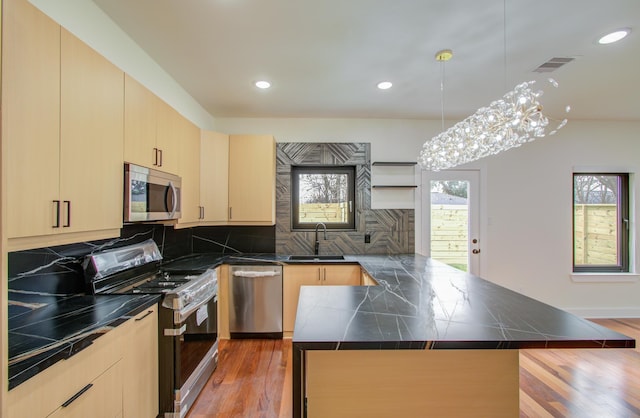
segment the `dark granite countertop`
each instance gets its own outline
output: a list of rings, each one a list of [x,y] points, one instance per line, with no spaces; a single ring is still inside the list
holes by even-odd
[[[301,348],[328,349],[403,349],[407,348],[456,349],[582,348],[596,348],[635,347],[635,340],[569,313],[540,302],[475,276],[459,271],[437,261],[417,255],[377,256],[345,256],[346,261],[356,261],[378,282],[380,286],[302,286],[300,293],[293,343]]]
[[[419,255],[382,256],[352,255],[341,261],[319,261],[323,263],[359,263],[381,286],[334,286],[302,287],[293,342],[314,348],[514,348],[537,347],[635,347],[634,340],[588,321]],[[69,357],[91,344],[92,340],[157,302],[158,295],[59,295],[10,292],[9,298],[9,389],[13,388],[58,361]],[[197,254],[167,263],[169,270],[204,270],[223,264],[312,264],[318,261],[290,261],[287,256],[268,254]]]
[[[158,295],[49,295],[20,293],[10,295],[8,323],[9,357],[9,389],[15,387],[58,361],[68,358],[90,345],[93,340],[159,301]]]

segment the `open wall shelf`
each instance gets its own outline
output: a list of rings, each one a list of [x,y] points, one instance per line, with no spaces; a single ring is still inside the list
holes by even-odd
[[[392,162],[376,161],[371,163],[374,166],[412,166],[417,165],[417,162]]]
[[[409,188],[416,188],[419,186],[415,185],[372,185],[372,188],[394,188],[398,189],[405,188],[411,189]]]
[[[374,161],[371,166],[386,167],[412,167],[418,164],[417,162],[405,161],[396,161],[392,162],[388,161]],[[397,184],[399,185],[391,184],[380,184],[378,185],[372,185],[372,188],[381,189],[412,189],[417,188],[417,185],[403,184]]]

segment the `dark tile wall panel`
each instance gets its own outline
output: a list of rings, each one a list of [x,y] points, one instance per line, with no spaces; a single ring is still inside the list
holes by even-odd
[[[277,143],[276,210],[276,254],[310,254],[314,252],[315,231],[291,231],[291,165],[356,165],[356,231],[327,231],[327,241],[320,235],[320,254],[394,254],[415,253],[414,210],[371,210],[371,180],[370,143]],[[363,237],[367,233],[371,235],[371,243],[365,243]]]
[[[150,238],[154,239],[166,259],[166,253],[177,254],[186,247],[170,238],[165,241],[167,237],[165,230],[174,228],[166,228],[161,225],[150,225],[136,224],[123,227],[119,238],[87,242],[83,242],[59,246],[13,252],[8,253],[8,276],[9,300],[12,300],[12,293],[33,292],[48,294],[64,295],[81,293],[85,291],[82,263],[84,257],[95,252],[107,249],[120,247],[144,241]]]
[[[249,253],[275,253],[275,227],[267,226],[239,226],[223,227],[199,227],[192,230],[193,253],[215,253],[226,254]]]
[[[170,260],[193,253],[204,252],[225,254],[232,253],[275,253],[275,227],[206,227],[175,229],[171,226],[147,224],[131,224],[123,227],[119,238],[13,252],[8,253],[8,275],[9,299],[14,301],[19,293],[35,292],[45,294],[66,295],[84,293],[85,289],[82,265],[84,257],[95,252],[141,242],[151,238],[156,242],[165,260]]]

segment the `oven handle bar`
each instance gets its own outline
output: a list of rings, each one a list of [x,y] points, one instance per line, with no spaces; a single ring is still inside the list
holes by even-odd
[[[185,322],[190,315],[201,307],[208,304],[211,299],[216,298],[217,301],[217,285],[209,296],[208,294],[205,300],[198,302],[200,303],[195,303],[191,305],[187,305],[184,309],[174,311],[174,324],[179,324]]]

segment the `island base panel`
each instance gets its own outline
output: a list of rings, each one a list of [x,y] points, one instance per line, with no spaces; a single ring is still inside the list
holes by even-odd
[[[422,416],[428,410],[430,416],[447,417],[474,416],[511,417],[519,415],[519,359],[518,350],[346,350],[342,351],[306,350],[306,383],[307,417],[352,417],[357,416],[378,417],[401,416]]]

